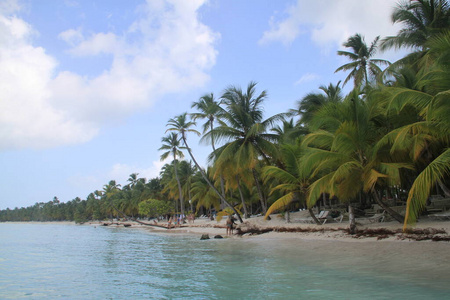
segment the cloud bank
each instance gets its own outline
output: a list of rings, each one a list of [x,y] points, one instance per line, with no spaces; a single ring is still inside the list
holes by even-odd
[[[286,9],[282,16],[274,15],[269,22],[270,29],[264,32],[262,37],[259,41],[260,44],[266,44],[276,42],[280,42],[286,45],[290,44],[302,34],[310,34],[312,40],[321,47],[340,46],[350,36],[356,33],[360,33],[366,36],[366,42],[370,43],[378,35],[384,36],[393,35],[398,31],[398,27],[394,27],[390,20],[390,16],[397,1],[393,0],[369,0],[365,1],[343,0],[318,0],[314,1],[302,0],[297,0],[297,2]]]
[[[72,28],[60,33],[58,37],[68,44],[68,54],[79,59],[101,55],[108,55],[112,58],[110,66],[95,77],[75,73],[70,70],[58,70],[58,62],[41,47],[33,45],[33,39],[38,34],[33,27],[24,20],[13,15],[19,8],[16,1],[9,1],[10,5],[0,6],[0,150],[27,148],[46,148],[89,141],[98,133],[100,127],[109,120],[124,118],[142,108],[151,106],[165,93],[174,93],[204,85],[209,79],[208,71],[215,65],[217,52],[214,46],[220,36],[199,21],[197,12],[205,1],[168,1],[148,1],[139,8],[139,13],[126,32],[85,32],[80,28]]]

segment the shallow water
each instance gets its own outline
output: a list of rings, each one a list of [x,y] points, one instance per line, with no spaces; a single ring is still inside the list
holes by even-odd
[[[257,239],[229,239],[200,241],[198,236],[172,235],[153,233],[149,230],[53,224],[8,224],[0,224],[0,299],[9,299],[196,299],[411,299],[443,299],[448,297],[450,273],[440,266],[433,267],[434,261],[425,263],[417,261],[417,254],[412,256],[413,261],[395,255],[395,249],[386,248],[386,252],[375,255],[364,255],[371,243],[339,243],[303,241],[288,241]],[[442,261],[445,266],[449,267],[449,261]]]

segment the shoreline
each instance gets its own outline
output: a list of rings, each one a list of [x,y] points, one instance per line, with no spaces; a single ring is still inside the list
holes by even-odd
[[[77,224],[73,221],[47,221],[41,222],[37,221],[23,222],[6,222],[4,223],[27,224],[48,224],[77,225],[102,226],[104,224],[110,224],[107,226],[122,227],[126,224],[128,228],[134,228],[147,229],[152,232],[158,233],[175,234],[192,234],[200,236],[206,233],[211,238],[217,235],[227,238],[246,239],[291,239],[314,240],[335,240],[353,242],[375,241],[380,242],[386,241],[407,242],[416,242],[408,238],[407,234],[400,233],[403,225],[395,221],[376,223],[361,223],[356,226],[360,233],[365,231],[369,234],[351,235],[346,232],[349,226],[347,222],[339,223],[335,222],[322,225],[292,222],[293,223],[287,223],[276,215],[272,215],[272,220],[266,220],[262,217],[254,217],[247,219],[241,224],[237,223],[235,227],[240,228],[244,233],[243,235],[236,234],[237,230],[235,228],[233,236],[226,236],[226,219],[223,219],[219,222],[210,220],[206,218],[195,219],[193,224],[186,223],[179,227],[168,229],[156,227],[150,221],[146,221],[150,226],[133,221],[120,221],[112,223],[109,221],[92,221],[81,224]],[[411,228],[420,234],[426,235],[428,230],[437,237],[443,237],[447,239],[442,241],[421,240],[417,241],[424,243],[428,242],[450,244],[450,221],[440,221],[423,218]],[[258,234],[245,233],[250,229],[262,231]],[[167,221],[162,221],[155,224],[160,226],[167,226]],[[389,234],[384,234],[386,230]]]
[[[236,235],[226,236],[225,219],[220,222],[204,219],[196,219],[192,225],[185,224],[185,227],[170,229],[155,228],[130,221],[120,222],[120,225],[109,225],[116,227],[124,228],[123,223],[131,224],[130,229],[143,230],[149,234],[180,236],[188,235],[200,239],[202,234],[208,234],[210,239],[201,242],[210,243],[243,243],[256,244],[277,253],[290,253],[294,255],[301,255],[301,253],[313,253],[319,257],[325,256],[334,258],[335,264],[341,264],[344,268],[346,263],[352,264],[359,261],[373,260],[379,262],[379,266],[389,267],[394,259],[397,268],[406,268],[411,272],[423,271],[439,281],[439,277],[450,279],[447,264],[444,262],[450,261],[450,241],[433,241],[429,240],[417,241],[406,239],[400,239],[395,235],[380,239],[376,237],[366,237],[356,238],[338,229],[343,228],[348,228],[348,222],[326,224],[322,225],[295,223],[288,223],[276,217],[269,221],[265,221],[262,217],[257,217],[243,220],[247,224],[252,224],[261,228],[268,227],[283,227],[307,229],[319,229],[313,232],[279,232],[273,231],[262,234],[254,235],[246,234],[242,236]],[[424,218],[413,228],[418,229],[432,228],[446,231],[445,236],[449,237],[450,227],[450,221],[436,221]],[[384,222],[382,223],[360,224],[357,229],[378,229],[401,230],[402,225],[397,222]],[[20,222],[24,224],[54,224],[75,225],[75,222]],[[101,227],[102,222],[87,222],[80,226],[86,226]],[[214,235],[221,235],[224,239],[214,239]],[[315,263],[321,263],[319,258]],[[168,222],[159,222],[160,225]]]

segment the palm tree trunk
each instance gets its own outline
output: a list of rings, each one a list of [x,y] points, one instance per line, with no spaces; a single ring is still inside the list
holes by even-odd
[[[356,224],[354,212],[353,208],[351,204],[350,203],[348,208],[349,210],[349,230],[350,234],[355,234],[356,232]]]
[[[445,186],[442,182],[443,181],[438,180],[438,184],[441,189],[444,193],[444,194],[446,197],[450,197],[450,189]]]
[[[216,193],[223,202],[230,207],[237,216],[237,217],[242,224],[244,222],[243,221],[240,215],[234,207],[230,204],[228,202],[225,198],[210,181],[206,175],[204,171],[200,166],[193,155],[190,148],[187,143],[186,139],[184,135],[182,135],[183,141],[190,156],[202,175],[205,180],[208,184]]]
[[[404,217],[392,209],[378,197],[378,194],[374,189],[373,194],[377,203],[391,216],[397,221],[402,224],[403,224],[404,221]]]
[[[174,155],[174,165],[175,175],[178,186],[179,191],[180,207],[181,213],[184,214],[184,203],[183,199],[182,190],[181,184],[179,179],[178,176],[177,167],[176,158]]]
[[[224,179],[221,173],[220,177],[221,191],[224,198],[225,196],[224,180]],[[225,205],[225,204],[221,199],[221,208],[223,209]]]
[[[240,182],[239,175],[236,175],[236,182],[237,180],[238,189],[242,203],[242,205],[244,212],[244,218],[248,218],[248,212],[245,203],[242,191]]]
[[[259,183],[259,181],[256,170],[253,168],[252,167],[252,171],[256,186],[259,196],[262,210],[262,214],[265,215],[267,211],[267,210],[264,199],[261,187]]]
[[[308,211],[310,215],[313,219],[314,221],[317,225],[321,225],[320,221],[319,221],[311,208],[308,208]]]

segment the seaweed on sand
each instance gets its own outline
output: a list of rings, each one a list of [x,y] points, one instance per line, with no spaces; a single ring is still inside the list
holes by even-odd
[[[376,237],[378,241],[393,236],[397,236],[397,239],[405,240],[406,239],[418,241],[428,240],[435,241],[450,241],[450,238],[444,229],[424,228],[426,229],[410,229],[404,234],[401,229],[397,229],[393,230],[385,228],[377,228],[371,229],[369,228],[357,230],[355,234],[350,234],[349,228],[330,228],[322,227],[318,228],[312,227],[262,227],[252,224],[248,224],[244,223],[236,228],[236,234],[240,236],[247,234],[253,235],[266,233],[271,231],[278,232],[301,233],[319,233],[336,232],[340,231],[349,235],[355,238],[365,238]]]

